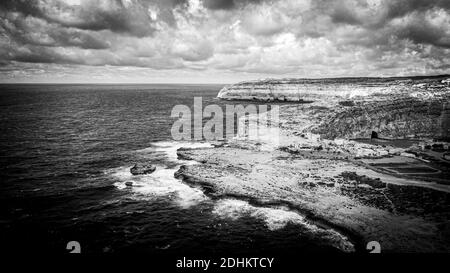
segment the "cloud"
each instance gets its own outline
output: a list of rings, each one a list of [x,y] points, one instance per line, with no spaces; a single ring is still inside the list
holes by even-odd
[[[242,25],[249,33],[257,35],[273,35],[281,32],[287,27],[290,22],[291,18],[287,16],[279,10],[274,9],[269,5],[265,4],[257,7],[256,8],[252,7],[250,12],[242,20]]]
[[[393,19],[392,26],[397,36],[401,39],[408,39],[417,44],[429,44],[440,47],[450,48],[450,18],[447,13],[442,10],[435,10],[417,14],[411,14],[400,19]]]
[[[175,55],[180,57],[184,60],[193,62],[203,60],[210,58],[213,54],[213,48],[210,42],[206,40],[201,41],[194,39],[189,40],[184,40],[176,41],[174,45],[172,50]]]
[[[258,4],[264,2],[264,0],[203,0],[203,3],[206,8],[214,10],[229,10],[238,8],[242,8],[244,6],[251,4]]]
[[[108,43],[102,40],[101,36],[94,32],[90,32],[72,28],[62,28],[39,18],[28,16],[24,16],[21,14],[8,14],[0,21],[0,25],[8,35],[23,44],[47,46],[73,46],[88,49],[105,49],[109,47]]]
[[[24,16],[31,16],[45,20],[51,23],[56,23],[63,27],[70,27],[85,30],[91,30],[95,31],[106,30],[119,33],[124,33],[140,37],[152,35],[155,30],[154,22],[156,18],[151,14],[150,10],[155,7],[161,18],[160,19],[169,23],[174,23],[171,10],[176,7],[187,3],[181,0],[169,0],[165,1],[161,0],[152,1],[140,0],[78,0],[74,1],[50,0],[2,0],[0,7],[5,11],[15,12],[20,13]]]
[[[410,73],[449,73],[450,53],[450,2],[445,0],[233,0],[18,0],[1,0],[0,5],[0,65],[18,69],[18,64],[45,65],[44,73],[53,65],[60,67],[66,65],[73,69],[78,66],[87,71],[86,67],[132,67],[154,71],[175,71],[180,74],[188,74],[194,71],[200,75],[222,75],[251,78],[277,75],[305,77],[402,75]],[[29,69],[22,73],[8,72],[8,75],[21,75],[25,78],[29,70],[36,76],[35,70]]]
[[[447,10],[450,9],[450,2],[446,0],[396,0],[392,1],[385,1],[386,9],[386,14],[385,19],[390,19],[397,18],[416,12],[424,12],[435,9],[443,9]]]

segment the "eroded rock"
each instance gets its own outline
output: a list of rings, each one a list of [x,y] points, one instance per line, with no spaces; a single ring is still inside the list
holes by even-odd
[[[136,163],[130,170],[130,172],[134,175],[143,175],[153,173],[156,169],[157,168],[153,165],[149,163]]]

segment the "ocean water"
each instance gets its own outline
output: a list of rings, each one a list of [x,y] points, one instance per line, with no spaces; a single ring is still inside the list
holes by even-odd
[[[245,255],[263,253],[340,251],[332,245],[340,235],[309,222],[300,214],[281,207],[260,208],[242,200],[211,198],[200,188],[185,184],[172,176],[181,164],[197,164],[176,159],[176,149],[180,147],[209,147],[207,142],[179,142],[171,140],[170,129],[174,120],[169,116],[173,105],[182,104],[192,106],[194,97],[202,96],[204,105],[229,103],[215,98],[222,86],[208,85],[0,85],[0,92],[0,188],[0,240],[3,251],[29,253],[67,253],[66,244],[70,241],[79,241],[83,253],[134,253],[191,255],[198,254],[222,254]],[[158,167],[152,175],[132,176],[128,170],[135,163],[150,161]],[[133,181],[134,187],[125,187],[126,181]]]

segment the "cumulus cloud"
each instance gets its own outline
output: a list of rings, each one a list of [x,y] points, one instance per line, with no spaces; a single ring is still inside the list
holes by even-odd
[[[169,23],[174,23],[171,10],[178,6],[186,3],[182,0],[169,0],[165,1],[161,0],[152,1],[138,0],[35,0],[3,0],[0,5],[4,12],[16,12],[25,16],[31,16],[45,20],[50,23],[54,23],[58,24],[62,27],[69,27],[86,30],[100,31],[101,30],[108,30],[119,33],[123,33],[140,37],[151,35],[155,30],[155,24],[156,18],[152,11],[160,13],[160,19]]]
[[[315,77],[346,76],[366,76],[450,73],[450,1],[442,0],[227,0],[1,0],[0,5],[0,65],[11,68],[0,72],[0,79],[4,81],[20,75],[26,80],[27,76],[43,75],[51,67],[66,66],[63,77],[68,77],[67,69],[87,71],[87,67],[104,68],[108,67],[146,69],[154,74],[158,71],[165,71],[165,75],[174,75],[167,71],[188,75],[198,75],[199,79],[215,75],[219,78],[254,78],[270,76]],[[38,74],[32,68],[20,73],[12,73],[23,66],[18,64],[27,64],[27,68],[45,64],[45,70],[40,66]],[[51,73],[59,73],[53,68]]]
[[[245,6],[249,4],[258,4],[264,1],[265,0],[204,0],[203,3],[206,8],[216,10],[214,9],[221,10],[229,10],[234,9]]]

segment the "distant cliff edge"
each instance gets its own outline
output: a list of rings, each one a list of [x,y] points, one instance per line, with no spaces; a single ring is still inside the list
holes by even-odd
[[[246,81],[224,87],[218,94],[218,98],[229,100],[247,100],[270,101],[289,101],[294,102],[309,101],[317,99],[321,99],[367,97],[371,95],[402,94],[417,92],[424,92],[444,90],[450,88],[450,75],[441,75],[443,76],[423,77],[395,78],[346,78],[324,79],[268,79],[252,81]]]
[[[317,133],[327,138],[335,138],[342,137],[347,138],[370,137],[371,132],[375,131],[384,137],[403,138],[428,137],[449,139],[449,124],[448,103],[450,99],[450,76],[398,78],[350,78],[328,79],[271,79],[243,82],[224,87],[218,94],[219,98],[229,100],[242,100],[276,102],[311,102],[296,107],[303,115],[307,114],[311,119],[311,126],[305,125],[303,121],[298,120],[295,110],[284,118],[290,120],[290,130],[299,133],[310,132]]]

